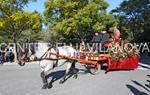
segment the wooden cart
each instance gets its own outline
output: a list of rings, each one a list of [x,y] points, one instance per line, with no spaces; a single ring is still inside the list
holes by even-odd
[[[73,57],[62,55],[55,53],[49,52],[50,55],[54,55],[60,57],[71,60],[75,60],[82,64],[85,64],[86,68],[88,68],[92,75],[93,74],[98,74],[100,72],[101,68],[101,61],[104,61],[109,64],[110,62],[111,56],[108,54],[99,54],[91,52],[83,52],[81,53],[80,51],[80,56],[78,58],[74,57]]]
[[[93,52],[80,52],[80,56],[78,58],[74,57],[73,57],[62,55],[55,53],[49,52],[49,54],[58,56],[59,57],[65,58],[66,59],[75,60],[81,63],[81,64],[85,64],[85,65],[89,70],[91,74],[95,74],[94,75],[99,73],[101,69],[102,66],[104,66],[107,68],[105,69],[106,71],[107,72],[111,70],[117,70],[115,69],[123,70],[121,69],[126,70],[124,69],[129,70],[133,70],[137,68],[138,66],[139,58],[136,56],[129,58],[123,58],[119,60],[112,60],[110,55],[108,54],[100,54]]]

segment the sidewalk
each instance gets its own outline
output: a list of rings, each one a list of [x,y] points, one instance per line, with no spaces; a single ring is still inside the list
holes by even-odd
[[[1,65],[19,65],[17,63],[13,62],[5,62],[2,64],[0,64]]]
[[[6,62],[2,64],[0,65],[20,65],[18,63],[14,62]],[[38,62],[34,61],[32,62],[27,62],[24,64],[38,64]]]

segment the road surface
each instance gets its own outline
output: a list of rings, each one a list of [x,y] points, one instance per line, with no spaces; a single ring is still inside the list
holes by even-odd
[[[4,65],[0,66],[0,95],[150,95],[150,69],[141,69],[142,67],[133,71],[116,71],[108,72],[106,75],[104,71],[97,75],[92,75],[83,71],[79,71],[79,75],[77,79],[75,79],[72,77],[68,78],[66,82],[63,84],[59,84],[59,79],[63,76],[65,68],[65,66],[59,67],[53,70],[51,74],[50,75],[51,77],[47,80],[52,84],[52,88],[44,90],[45,89],[41,89],[42,85],[42,82],[40,77],[40,73],[41,71],[38,64],[32,63],[28,64],[24,65],[26,66],[20,67],[20,66],[16,64],[12,65]],[[77,68],[84,69],[83,66],[82,66],[78,64]],[[50,82],[52,76],[55,80],[52,82]]]

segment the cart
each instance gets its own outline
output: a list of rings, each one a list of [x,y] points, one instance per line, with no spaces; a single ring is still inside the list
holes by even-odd
[[[61,57],[66,59],[78,61],[80,63],[85,65],[86,67],[90,72],[90,73],[95,75],[100,73],[102,67],[106,67],[105,72],[107,73],[109,71],[118,69],[120,70],[124,69],[123,70],[127,69],[125,70],[133,70],[137,68],[138,66],[139,58],[136,56],[130,58],[126,58],[119,60],[112,60],[110,54],[100,54],[93,52],[80,52],[80,56],[78,57],[73,57],[57,54],[59,53],[55,53],[49,52],[49,54],[54,55],[58,57]]]
[[[80,58],[73,57],[62,55],[55,53],[49,52],[50,55],[54,55],[58,57],[61,57],[66,59],[78,61],[80,63],[85,65],[86,67],[87,68],[88,68],[91,74],[95,74],[94,75],[99,73],[101,69],[101,66],[100,62],[103,61],[107,61],[105,62],[110,63],[110,58],[112,57],[108,54],[99,54],[91,52],[82,52],[82,54],[80,53],[81,56],[83,53],[83,56],[78,57]]]

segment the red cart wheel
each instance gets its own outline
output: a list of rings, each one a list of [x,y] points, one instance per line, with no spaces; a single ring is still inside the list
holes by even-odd
[[[96,75],[100,73],[101,69],[101,65],[99,64],[98,63],[98,67],[92,66],[94,65],[90,66],[92,65],[87,65],[86,67],[89,71],[91,74]]]

